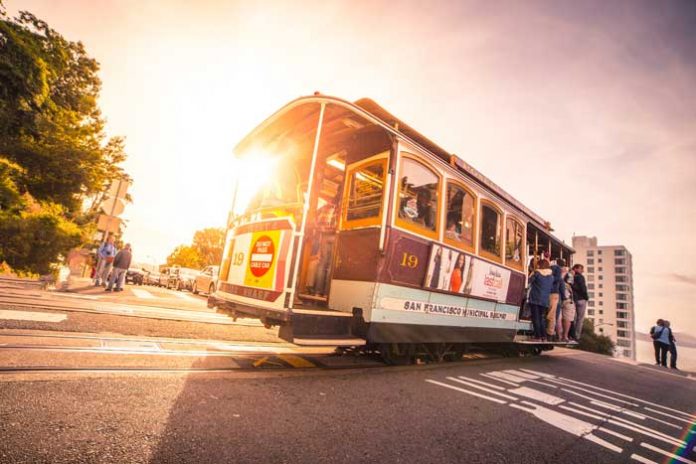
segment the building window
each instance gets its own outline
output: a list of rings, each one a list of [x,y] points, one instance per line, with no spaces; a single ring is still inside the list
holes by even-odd
[[[615,259],[615,265],[622,266],[626,264],[626,260],[624,259]]]
[[[603,275],[599,275],[598,278],[598,280],[603,280]]]
[[[616,267],[615,269],[615,273],[618,274],[625,274],[625,267]]]
[[[591,274],[587,276],[587,281],[589,282],[593,282],[594,280],[594,276],[595,275]]]
[[[617,283],[623,283],[627,282],[627,280],[626,276],[616,276],[615,280],[616,280]]]
[[[627,307],[627,303],[618,302],[617,304],[616,302],[616,308],[619,309],[628,309]]]
[[[627,300],[627,294],[623,293],[617,293],[616,295],[616,299],[618,300],[625,301]]]
[[[617,327],[620,328],[628,328],[628,322],[624,321],[617,321]]]
[[[598,283],[598,288],[601,289],[603,288],[603,284],[601,282],[599,285]]]
[[[602,263],[602,258],[598,258],[598,263]]]
[[[594,288],[594,284],[590,283],[592,284],[587,284],[588,291],[589,290],[593,290]]]
[[[505,254],[505,263],[509,266],[522,269],[524,258],[523,252],[524,234],[524,229],[521,223],[509,216],[506,220],[506,231]]]
[[[629,287],[627,285],[617,284],[616,287],[616,291],[619,292],[625,292],[629,291]]]
[[[590,257],[590,256],[594,256],[594,251],[592,250],[588,250],[587,252],[587,256]]]
[[[598,310],[599,315],[603,315],[603,310],[601,309]]]
[[[603,296],[603,292],[599,292],[599,297],[602,297]]]
[[[617,330],[617,337],[629,338],[630,336],[628,332],[629,331],[621,330]]]
[[[487,204],[482,204],[481,211],[481,226],[480,245],[483,256],[500,259],[501,254],[500,242],[501,220],[501,213],[491,205]]]
[[[603,306],[603,301],[601,300],[597,303],[599,303],[599,306]]]
[[[602,253],[602,250],[598,250],[597,253],[599,255],[603,254]]]
[[[599,272],[602,272],[603,270],[602,266],[601,268],[600,266],[598,269]]]
[[[594,316],[595,312],[595,310],[593,309],[588,309],[587,311],[589,316]]]
[[[447,186],[447,214],[445,236],[445,241],[461,248],[474,249],[474,239],[476,204],[476,199],[470,191],[455,183],[449,182]]]
[[[344,219],[344,228],[361,227],[372,225],[381,225],[382,209],[382,197],[384,190],[384,181],[387,163],[386,158],[381,160],[368,162],[348,169],[348,181],[347,202]]]
[[[588,307],[594,307],[595,305],[594,306],[594,302],[593,300],[589,300],[587,304],[588,304]]]
[[[626,340],[618,339],[617,342],[617,346],[626,347],[630,347],[631,345],[631,344],[630,340]]]
[[[411,230],[433,238],[437,238],[438,224],[438,204],[440,177],[424,165],[412,159],[404,157],[401,163],[399,186],[399,207],[397,224]]]
[[[628,312],[618,311],[617,311],[616,315],[617,319],[629,319]]]
[[[594,298],[594,292],[588,292],[589,299],[590,298]]]
[[[590,258],[588,258],[587,261],[587,265],[594,265],[594,259]]]
[[[625,256],[625,250],[614,250],[614,255],[617,256]]]
[[[594,268],[592,267],[588,267],[587,270],[588,274],[590,273],[594,273]]]

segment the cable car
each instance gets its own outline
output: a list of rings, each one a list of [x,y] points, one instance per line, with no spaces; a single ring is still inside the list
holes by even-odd
[[[503,346],[525,341],[532,325],[519,317],[527,279],[528,263],[545,250],[554,258],[570,259],[574,251],[552,235],[550,225],[466,162],[444,150],[368,98],[352,102],[318,94],[293,100],[264,121],[236,146],[237,179],[217,288],[207,303],[237,317],[257,317],[269,327],[280,326],[279,336],[297,345],[326,345],[375,349],[389,362],[409,360],[423,351],[436,360],[459,355],[471,344],[495,344]]]

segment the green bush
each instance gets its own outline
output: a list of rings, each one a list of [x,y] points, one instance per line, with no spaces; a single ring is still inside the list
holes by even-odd
[[[594,330],[594,325],[592,321],[588,319],[584,319],[583,324],[583,331],[579,343],[579,349],[600,354],[609,355],[613,355],[615,346],[609,337],[596,334]]]

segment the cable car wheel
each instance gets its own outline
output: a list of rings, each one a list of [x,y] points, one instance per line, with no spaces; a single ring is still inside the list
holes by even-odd
[[[385,343],[378,346],[378,350],[383,361],[389,365],[407,365],[413,363],[415,355],[415,345],[406,343]]]

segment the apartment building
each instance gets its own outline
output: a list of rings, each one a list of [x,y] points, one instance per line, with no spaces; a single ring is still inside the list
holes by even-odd
[[[576,251],[572,263],[584,265],[589,297],[586,317],[590,319],[594,324],[596,332],[610,337],[616,345],[616,355],[635,359],[636,354],[633,281],[631,253],[623,245],[613,246],[598,246],[596,237],[574,236],[572,240],[573,247]]]

